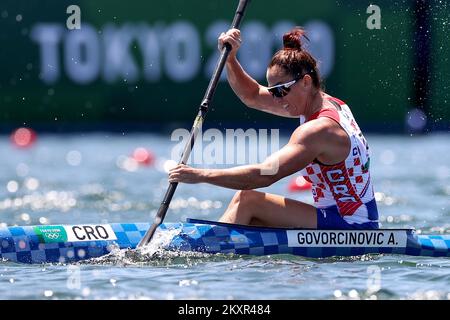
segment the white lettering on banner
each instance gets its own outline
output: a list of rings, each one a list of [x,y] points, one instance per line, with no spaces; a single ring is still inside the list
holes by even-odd
[[[334,37],[333,32],[329,25],[322,21],[315,20],[310,22],[304,25],[308,37],[311,41],[303,41],[304,47],[309,50],[312,55],[318,62],[318,67],[321,75],[324,79],[330,74],[334,66],[335,56],[335,48]]]
[[[177,82],[183,82],[188,81],[197,75],[200,65],[200,58],[201,54],[200,49],[200,42],[198,33],[194,26],[191,23],[182,21],[183,22],[176,22],[166,30],[165,45],[166,49],[165,56],[165,65],[169,78]]]
[[[118,240],[116,236],[110,225],[105,224],[103,225],[80,225],[64,226],[67,236],[69,242],[86,241],[114,240]]]
[[[212,53],[208,60],[207,60],[204,74],[206,78],[211,78],[216,66],[217,62],[219,58],[220,52],[218,49],[218,38],[221,33],[227,31],[229,27],[230,23],[228,21],[220,20],[210,25],[206,31],[205,38],[206,38],[206,42],[211,49],[212,49]],[[220,77],[220,81],[226,80],[226,69],[225,67]]]
[[[161,52],[162,50],[160,41],[158,39],[158,29],[163,29],[158,27],[152,28],[143,23],[138,26],[137,30],[138,30],[137,40],[142,51],[143,59],[143,72],[145,80],[150,82],[154,82],[158,81],[161,77]]]
[[[400,230],[333,230],[287,230],[288,246],[293,247],[376,247],[405,248],[407,243],[407,235],[406,231]]]
[[[134,33],[136,29],[130,24],[124,24],[121,28],[117,28],[114,24],[107,24],[103,31],[103,43],[105,56],[103,60],[104,61],[103,74],[104,78],[108,83],[112,83],[118,80],[125,80],[128,82],[135,82],[138,78],[138,68],[133,57],[130,53],[129,48],[135,37]]]
[[[289,30],[290,30],[296,26],[294,22],[286,20],[282,20],[277,22],[276,22],[272,28],[272,43],[273,43],[276,50],[283,47],[283,35]]]
[[[60,79],[60,70],[59,53],[58,48],[63,32],[62,26],[58,24],[43,23],[35,25],[32,29],[31,34],[32,41],[33,40],[39,44],[40,52],[40,78],[46,83],[53,83]]]
[[[89,83],[95,80],[99,73],[100,69],[100,48],[97,36],[96,30],[89,25],[85,27],[83,24],[83,28],[79,30],[75,30],[67,34],[64,45],[66,54],[65,55],[65,67],[68,77],[75,82],[81,84]]]
[[[268,35],[270,35],[270,31],[263,23],[255,21],[250,21],[243,25],[242,30],[242,36],[244,40],[238,53],[238,57],[244,66],[247,73],[256,79],[265,79],[268,64],[272,56],[272,41],[268,41]]]
[[[257,78],[265,79],[266,69],[274,49],[277,50],[282,47],[282,37],[284,33],[294,27],[295,23],[283,20],[276,23],[271,30],[265,30],[266,34],[261,35],[261,31],[266,28],[264,24],[256,21],[244,24],[242,31],[243,40],[243,44],[238,53],[238,57],[248,73]],[[205,36],[207,44],[213,50],[211,55],[206,64],[205,73],[206,78],[210,78],[216,66],[220,52],[216,50],[217,46],[217,39],[220,34],[228,30],[230,23],[229,21],[219,20],[210,25],[207,30]],[[226,80],[226,68],[219,79],[222,81]],[[247,34],[253,35],[253,31],[256,34],[247,39]],[[271,38],[267,39],[267,34],[271,35]],[[263,45],[262,49],[257,47]],[[263,61],[265,55],[267,60]],[[250,45],[246,44],[250,41]]]
[[[209,57],[203,57],[202,52],[201,35],[195,25],[188,21],[179,21],[169,24],[156,23],[152,25],[145,23],[125,23],[121,27],[110,23],[105,25],[99,30],[87,23],[78,30],[67,30],[63,24],[39,23],[32,26],[31,39],[39,45],[40,59],[40,77],[44,83],[50,84],[58,82],[62,75],[61,61],[64,61],[64,71],[70,80],[81,85],[86,85],[99,79],[109,83],[121,81],[132,83],[142,80],[153,82],[159,81],[165,76],[176,82],[188,82],[202,74],[209,79],[216,65],[218,57],[217,40],[218,35],[229,28],[229,22],[219,19],[206,28],[204,36],[206,44],[212,49]],[[294,26],[294,22],[282,20],[277,22],[271,27],[263,22],[254,20],[243,24],[242,31],[243,45],[237,54],[245,70],[258,80],[265,80],[267,66],[273,53],[280,48],[282,35]],[[320,63],[319,68],[321,74],[325,79],[334,67],[334,36],[331,29],[324,21],[313,21],[304,25],[312,42],[303,41]],[[202,72],[202,61],[206,61]],[[225,73],[220,80],[226,80]],[[132,55],[137,50],[140,54]]]

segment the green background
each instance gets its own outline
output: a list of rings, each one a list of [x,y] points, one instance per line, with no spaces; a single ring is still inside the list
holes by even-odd
[[[121,1],[115,0],[77,1],[49,0],[33,1],[7,1],[0,3],[1,40],[0,63],[2,71],[0,75],[0,123],[3,129],[21,125],[63,130],[79,125],[83,128],[100,128],[103,124],[113,128],[133,127],[150,130],[164,124],[193,121],[209,80],[204,71],[204,65],[216,49],[205,41],[206,27],[217,21],[224,20],[230,23],[238,1],[213,0]],[[281,20],[291,20],[297,25],[303,25],[313,20],[322,20],[333,30],[335,54],[332,71],[324,81],[326,91],[348,103],[361,126],[366,130],[389,131],[403,131],[407,110],[412,107],[413,88],[414,22],[413,1],[376,1],[381,10],[381,30],[369,30],[366,26],[368,1],[348,1],[322,0],[314,2],[278,0],[274,1],[252,0],[242,24],[252,21],[262,22],[269,28]],[[82,13],[81,20],[101,30],[105,25],[111,23],[119,27],[126,23],[144,22],[151,26],[158,24],[165,26],[183,19],[193,23],[199,32],[201,43],[201,70],[192,80],[185,82],[173,82],[162,72],[162,78],[156,82],[141,80],[132,84],[121,81],[106,83],[101,77],[86,85],[75,84],[62,70],[60,80],[53,84],[46,84],[39,77],[40,53],[38,44],[30,39],[30,31],[36,23],[57,23],[65,27],[67,17],[66,8],[73,3],[79,5]],[[433,39],[430,102],[431,117],[436,128],[448,128],[450,113],[448,108],[450,81],[448,37],[450,8],[446,5],[432,0]],[[220,82],[207,120],[214,124],[233,122],[247,123],[256,126],[269,123],[275,126],[292,125],[296,120],[280,118],[243,107],[226,82]],[[132,48],[133,55],[141,71],[142,57],[138,49]],[[63,48],[61,44],[59,50],[61,61]],[[259,82],[267,84],[263,77]],[[18,13],[23,19],[17,21]],[[273,52],[279,49],[273,45]]]

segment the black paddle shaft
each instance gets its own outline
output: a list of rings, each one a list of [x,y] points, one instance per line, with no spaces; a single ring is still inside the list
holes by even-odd
[[[209,109],[209,105],[212,100],[219,80],[226,62],[226,60],[231,50],[231,44],[226,43],[223,48],[217,64],[210,81],[203,99],[200,105],[199,110],[190,133],[190,138],[184,149],[180,163],[181,164],[186,164],[193,148],[198,133]],[[137,246],[138,247],[144,246],[150,242],[158,226],[163,222],[173,196],[179,183],[175,182],[170,183],[163,200],[156,215],[153,223]],[[232,24],[231,28],[239,28],[247,6],[250,0],[240,0]]]

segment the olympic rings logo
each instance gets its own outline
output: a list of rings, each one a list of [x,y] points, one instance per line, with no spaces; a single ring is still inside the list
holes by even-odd
[[[46,238],[54,240],[59,238],[60,236],[60,234],[56,233],[45,233],[45,236]]]

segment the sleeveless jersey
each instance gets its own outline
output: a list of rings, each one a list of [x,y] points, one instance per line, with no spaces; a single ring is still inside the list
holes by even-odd
[[[365,204],[375,204],[374,193],[369,171],[370,157],[370,152],[368,144],[354,118],[351,111],[346,103],[336,98],[326,98],[336,107],[324,109],[312,115],[308,121],[322,117],[328,117],[339,123],[349,137],[351,144],[350,152],[345,160],[335,165],[328,165],[320,163],[317,159],[301,171],[307,181],[312,182],[312,191],[315,204],[318,209],[334,206],[337,207],[340,214],[345,221],[349,223],[364,223],[370,220],[369,217],[373,216],[369,211],[373,207]]]

